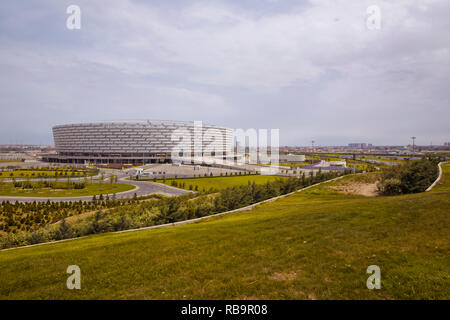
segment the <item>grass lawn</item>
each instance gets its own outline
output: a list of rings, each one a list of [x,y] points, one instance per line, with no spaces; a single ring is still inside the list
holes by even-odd
[[[61,179],[67,178],[67,176],[74,177],[83,177],[85,173],[88,175],[92,175],[92,173],[83,171],[79,171],[57,170],[22,170],[13,170],[0,172],[0,178],[27,178],[25,177],[34,178],[45,177],[54,178],[57,171],[58,175],[58,178]]]
[[[278,166],[293,167],[299,167],[304,165],[308,163],[306,162],[302,162],[298,163],[279,163]]]
[[[448,299],[450,295],[450,169],[446,164],[444,181],[433,192],[389,197],[366,197],[350,195],[322,193],[314,188],[259,206],[252,210],[211,218],[199,223],[153,230],[116,234],[103,234],[61,243],[0,252],[0,298],[7,299],[143,299],[330,299]],[[368,290],[366,286],[366,270],[369,265],[378,265],[381,269],[381,290]],[[81,290],[66,289],[67,267],[74,264],[81,268]]]
[[[286,179],[286,177],[273,176],[263,175],[248,175],[244,176],[227,176],[211,177],[193,178],[171,179],[166,179],[165,184],[172,185],[172,181],[176,181],[179,188],[181,188],[180,184],[185,183],[184,189],[189,189],[191,184],[194,190],[197,185],[199,191],[207,191],[211,189],[219,190],[235,186],[248,184],[249,181],[256,184],[264,184],[267,182],[273,181],[276,179]],[[163,183],[163,180],[157,180],[157,182]]]
[[[0,160],[0,163],[11,163],[24,162],[23,160]]]
[[[104,183],[88,183],[84,189],[54,189],[46,188],[26,189],[14,188],[12,183],[0,183],[0,196],[41,197],[73,197],[94,195],[107,194],[117,193],[125,191],[131,190],[135,187],[133,185],[114,183],[116,184]],[[61,184],[65,184],[62,181]]]
[[[386,157],[382,158],[372,157],[364,157],[361,159],[368,160],[373,160],[385,162],[401,163],[404,164],[408,162],[407,160],[403,159],[388,158]]]

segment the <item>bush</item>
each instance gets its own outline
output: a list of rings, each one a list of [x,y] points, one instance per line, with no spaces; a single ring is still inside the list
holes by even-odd
[[[410,161],[404,165],[399,165],[383,170],[381,177],[380,183],[377,185],[380,192],[385,195],[403,194],[423,192],[431,185],[438,175],[438,159],[427,159],[425,158],[418,161]]]
[[[402,193],[402,183],[399,179],[395,178],[391,178],[385,180],[378,183],[377,186],[380,192],[385,195],[397,195]]]

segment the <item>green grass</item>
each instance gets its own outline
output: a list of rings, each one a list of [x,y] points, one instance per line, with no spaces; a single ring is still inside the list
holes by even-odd
[[[450,299],[450,214],[449,165],[446,165],[444,182],[431,192],[391,197],[365,197],[317,192],[313,188],[258,207],[252,210],[212,218],[196,224],[120,234],[103,234],[61,243],[0,252],[0,297],[4,299],[193,299],[243,299],[247,298],[290,299]],[[82,290],[70,290],[66,289],[67,267],[74,264],[81,267]],[[374,264],[381,268],[381,290],[366,289],[367,267]]]
[[[306,162],[301,162],[299,163],[279,163],[278,166],[294,167],[299,167],[305,165]]]
[[[23,160],[0,160],[0,163],[11,163],[24,162]]]
[[[448,161],[447,163],[442,165],[442,173],[443,173],[441,178],[435,186],[430,192],[450,192],[450,164]]]
[[[132,185],[114,183],[116,184],[104,183],[88,183],[84,189],[56,189],[44,188],[28,189],[14,188],[12,183],[0,183],[0,196],[7,196],[30,197],[74,197],[116,193],[131,190],[135,187]],[[60,182],[61,184],[65,184],[64,182]]]
[[[172,181],[176,181],[179,188],[181,188],[180,184],[185,183],[184,189],[189,189],[191,184],[194,190],[197,185],[199,191],[207,191],[211,189],[219,190],[235,186],[248,184],[249,181],[256,184],[264,184],[267,182],[273,181],[277,179],[286,179],[286,177],[273,176],[263,175],[248,175],[244,176],[227,176],[211,177],[193,178],[171,179],[166,179],[165,184],[172,185]],[[157,182],[163,183],[164,180],[157,180]]]
[[[373,160],[378,161],[391,163],[406,164],[408,161],[404,159],[387,158],[367,157],[363,157],[364,160]]]
[[[83,171],[79,171],[57,170],[58,171],[52,170],[11,170],[7,171],[0,172],[0,178],[24,178],[28,177],[30,178],[49,177],[54,178],[57,171],[58,173],[58,178],[63,179],[68,176],[73,177],[81,177],[85,174],[90,175],[93,173]],[[62,174],[67,174],[67,175],[60,176]]]

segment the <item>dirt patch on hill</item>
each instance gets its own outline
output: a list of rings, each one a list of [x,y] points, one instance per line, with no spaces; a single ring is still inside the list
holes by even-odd
[[[351,182],[345,182],[347,183],[337,186],[331,186],[332,189],[335,190],[350,194],[356,194],[365,196],[370,197],[378,196],[379,192],[376,183],[371,183]]]
[[[94,215],[97,211],[101,211],[103,213],[108,211],[112,209],[113,208],[107,208],[109,209],[104,209],[91,211],[76,215],[67,217],[65,219],[67,223],[71,223],[88,217]],[[61,223],[62,220],[57,220],[59,221],[52,223],[56,225],[57,225]]]
[[[96,212],[100,211],[103,213],[119,207],[114,207],[112,208],[107,208],[90,211],[86,212],[76,215],[70,216],[65,218],[66,222],[75,222],[82,219],[86,218],[95,214]],[[148,198],[150,199],[139,200],[139,202],[144,202],[160,200],[157,198]],[[60,224],[62,220],[59,220],[53,223],[54,224]]]
[[[275,273],[269,277],[271,278],[269,279],[285,281],[290,281],[295,280],[297,276],[297,272],[293,271],[289,271],[291,272],[285,272]]]

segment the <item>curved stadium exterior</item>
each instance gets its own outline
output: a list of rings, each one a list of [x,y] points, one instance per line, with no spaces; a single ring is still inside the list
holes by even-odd
[[[221,156],[225,157],[232,151],[233,137],[233,130],[229,128],[202,124],[201,127],[194,126],[194,122],[175,121],[143,120],[141,121],[116,121],[93,123],[58,125],[53,127],[53,134],[57,155],[48,155],[43,159],[50,162],[77,163],[97,163],[140,164],[160,162],[170,162],[175,153],[174,148],[178,146],[190,150],[194,150],[194,138],[196,130],[201,130],[203,140],[201,145],[203,152],[209,152],[213,156]],[[184,139],[173,139],[174,132],[185,132]],[[217,140],[211,139],[212,134],[222,136]]]

